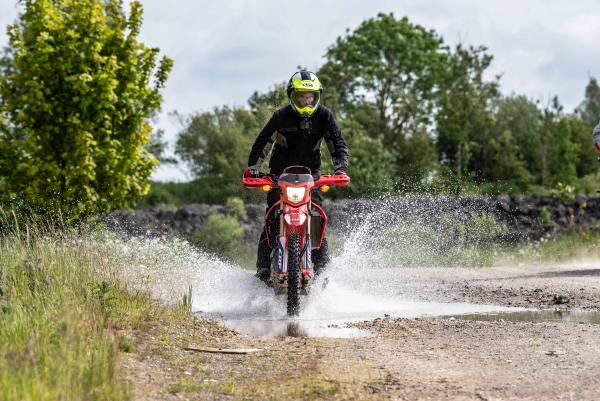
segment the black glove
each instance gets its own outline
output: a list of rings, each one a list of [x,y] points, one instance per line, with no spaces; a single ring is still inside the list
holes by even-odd
[[[336,169],[334,174],[337,175],[342,175],[346,174],[346,169],[344,168],[338,168]]]

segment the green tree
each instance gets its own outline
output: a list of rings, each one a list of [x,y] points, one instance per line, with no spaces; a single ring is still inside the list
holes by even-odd
[[[489,163],[488,180],[494,182],[505,182],[517,187],[516,190],[523,191],[533,182],[534,178],[527,168],[526,163],[521,157],[520,149],[511,132],[507,130],[498,136],[491,139],[489,143]]]
[[[594,127],[600,119],[600,87],[597,81],[593,76],[590,80],[585,89],[585,99],[579,106],[576,112],[587,125],[590,128]]]
[[[265,93],[255,91],[248,100],[248,105],[250,106],[250,110],[256,113],[263,107],[273,112],[283,106],[289,104],[289,100],[286,91],[287,83],[283,82],[275,85]]]
[[[450,56],[440,83],[439,102],[439,109],[436,116],[437,142],[442,162],[451,166],[460,184],[466,173],[470,173],[480,180],[486,179],[489,175],[489,142],[492,135],[493,120],[492,105],[499,94],[498,87],[498,78],[488,81],[484,79],[484,74],[494,58],[486,52],[486,48],[482,47],[475,48],[458,45],[455,50]]]
[[[381,138],[374,138],[369,136],[365,133],[360,125],[349,119],[340,121],[340,123],[350,150],[350,169],[349,173],[352,179],[352,183],[349,187],[341,189],[337,188],[331,191],[331,196],[349,195],[354,197],[375,195],[390,190],[393,184],[394,159],[392,154],[386,147]],[[331,171],[329,158],[324,158],[324,167],[323,171]]]
[[[405,136],[415,131],[429,122],[433,106],[434,90],[438,75],[445,58],[441,39],[435,32],[411,23],[407,18],[397,19],[391,14],[380,14],[376,17],[363,21],[357,29],[337,39],[336,43],[327,50],[325,63],[319,71],[319,76],[326,88],[324,96],[325,102],[338,112],[340,119],[349,114],[362,113],[365,109],[365,102],[369,104],[375,120],[370,123],[369,133],[373,136],[382,136],[386,145],[395,148]]]
[[[542,169],[540,156],[541,149],[542,112],[539,108],[537,103],[521,95],[511,95],[513,96],[503,97],[497,100],[495,116],[494,136],[500,137],[504,132],[509,132],[514,140],[521,158],[525,163],[526,169],[539,181]]]
[[[573,143],[577,145],[578,151],[576,166],[577,176],[580,177],[598,172],[598,162],[596,158],[597,154],[592,145],[592,141],[589,127],[581,118],[576,115],[570,115],[568,118],[569,122],[569,126],[571,133],[571,139]]]
[[[61,212],[68,217],[77,217],[128,205],[149,191],[148,179],[158,161],[147,149],[151,133],[149,118],[160,108],[161,98],[159,91],[164,85],[172,65],[171,60],[165,57],[157,64],[159,49],[147,47],[137,40],[142,22],[142,7],[139,1],[131,1],[129,16],[125,15],[121,0],[23,0],[24,11],[17,23],[8,27],[9,44],[0,85],[3,117],[10,122],[2,130],[0,138],[0,171],[12,196],[23,198],[30,205],[46,212]]]
[[[549,164],[550,184],[554,186],[559,183],[566,184],[571,184],[575,183],[577,176],[577,171],[578,159],[580,152],[580,146],[575,141],[576,120],[569,116],[558,115],[558,118],[550,129]]]
[[[258,133],[270,116],[270,112],[263,106],[257,108],[254,113],[243,108],[232,108],[225,106],[212,111],[193,115],[185,121],[185,128],[178,135],[175,153],[189,166],[192,173],[196,178],[209,179],[218,187],[223,199],[228,195],[234,195],[240,191],[240,181],[242,173],[247,165],[248,156],[252,145]]]

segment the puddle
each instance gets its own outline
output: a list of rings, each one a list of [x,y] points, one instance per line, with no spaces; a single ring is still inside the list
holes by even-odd
[[[356,328],[342,327],[322,321],[273,320],[228,320],[223,322],[226,326],[254,337],[272,338],[295,337],[320,337],[343,338],[352,338],[367,337],[372,335],[369,331]]]
[[[393,318],[430,318],[465,314],[469,316],[485,316],[494,312],[514,311],[518,308],[508,308],[499,306],[461,303],[432,303],[396,300],[391,303],[378,300],[380,302],[363,302],[362,307],[349,310],[347,307],[341,310],[332,307],[331,303],[320,303],[319,308],[311,308],[310,304],[302,311],[299,318],[290,319],[285,316],[285,311],[281,310],[279,314],[270,309],[249,311],[209,312],[196,311],[196,316],[201,319],[217,320],[230,328],[254,337],[270,338],[293,337],[315,337],[352,338],[367,337],[373,335],[369,331],[352,327],[346,327],[348,323],[353,323],[380,318],[385,316]],[[327,304],[327,308],[323,308],[323,304]]]
[[[478,321],[499,321],[499,320],[515,322],[531,322],[535,323],[552,322],[566,322],[579,323],[600,324],[600,312],[580,312],[558,311],[544,310],[532,311],[528,311],[503,312],[497,313],[479,313],[448,316],[444,317],[453,317],[457,319],[473,320]]]

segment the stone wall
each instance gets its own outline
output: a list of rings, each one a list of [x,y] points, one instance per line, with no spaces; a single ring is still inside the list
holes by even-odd
[[[491,198],[448,198],[419,196],[373,200],[354,200],[324,201],[324,208],[330,220],[330,229],[334,231],[342,231],[350,226],[355,226],[370,218],[375,218],[378,224],[383,226],[400,222],[404,219],[411,218],[433,226],[439,225],[442,217],[454,219],[459,222],[484,214],[492,216],[509,230],[502,235],[509,238],[538,238],[546,233],[581,227],[595,227],[600,219],[600,196],[578,196],[571,201],[543,196],[503,196]],[[107,216],[105,220],[109,228],[127,235],[158,236],[176,235],[188,239],[201,227],[208,215],[215,213],[227,214],[227,206],[199,204],[189,204],[175,210],[163,208],[148,208],[135,211],[116,211]],[[260,233],[266,205],[246,204],[247,219],[241,222],[244,229],[244,240],[249,243],[255,243]]]

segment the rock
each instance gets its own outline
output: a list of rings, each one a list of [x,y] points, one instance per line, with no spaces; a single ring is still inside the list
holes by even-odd
[[[570,302],[570,298],[567,295],[563,294],[554,294],[552,300],[553,304],[558,305],[562,304],[566,304]]]
[[[392,197],[374,200],[360,199],[324,200],[323,207],[329,218],[328,228],[331,232],[346,233],[368,219],[374,222],[374,228],[380,230],[400,224],[407,220],[419,223],[432,228],[443,235],[476,217],[485,214],[493,216],[497,222],[506,226],[507,231],[494,237],[493,241],[511,242],[526,239],[539,239],[548,231],[558,232],[578,226],[592,226],[600,220],[600,196],[577,196],[574,203],[546,196],[499,196],[495,198],[463,198],[423,196],[407,196],[405,197]],[[126,236],[145,236],[158,237],[175,235],[190,239],[194,232],[202,227],[208,215],[216,213],[226,213],[226,208],[220,205],[190,204],[174,210],[162,207],[153,207],[133,212],[122,210],[113,212],[104,218],[108,228]],[[244,231],[244,242],[255,243],[260,235],[266,204],[245,204],[247,218],[240,222]],[[539,216],[544,207],[550,212],[555,224],[550,228],[539,227]],[[451,223],[449,229],[440,224],[442,216]],[[582,215],[578,205],[588,205]],[[473,240],[482,240],[477,236]]]

